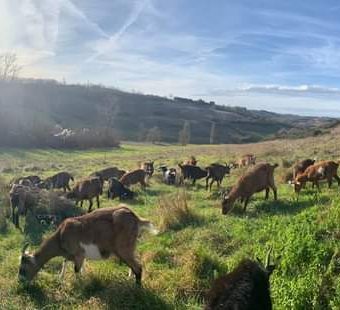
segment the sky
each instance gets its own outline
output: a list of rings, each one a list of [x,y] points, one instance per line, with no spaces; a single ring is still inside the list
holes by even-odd
[[[280,113],[340,117],[340,2],[336,0],[310,0],[306,1],[276,0],[110,0],[0,0],[0,53],[13,52],[18,56],[18,62],[22,66],[21,77],[50,78],[69,83],[94,83],[129,91],[166,96],[178,96],[215,101],[219,104],[244,106],[251,109],[263,109]]]

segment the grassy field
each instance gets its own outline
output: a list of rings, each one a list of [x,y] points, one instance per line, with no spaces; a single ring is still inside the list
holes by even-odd
[[[291,187],[283,182],[285,174],[289,171],[288,166],[297,159],[311,156],[320,159],[340,159],[338,147],[340,140],[336,131],[328,136],[291,141],[285,140],[246,145],[186,146],[124,144],[121,149],[111,150],[71,151],[37,150],[0,150],[0,166],[3,172],[1,176],[5,183],[15,176],[33,174],[47,176],[62,170],[70,171],[77,179],[100,168],[115,165],[127,169],[137,167],[139,160],[156,159],[156,166],[162,164],[174,165],[194,154],[202,166],[217,161],[224,162],[233,160],[245,152],[254,152],[260,161],[276,162],[281,166],[274,172],[279,191],[279,201],[273,202],[271,193],[269,201],[264,201],[264,192],[254,196],[245,215],[238,204],[230,215],[222,216],[220,206],[220,196],[215,186],[211,193],[205,190],[203,181],[198,181],[196,186],[188,186],[184,189],[162,184],[158,173],[152,178],[146,191],[142,191],[136,186],[138,197],[129,205],[137,214],[150,220],[162,230],[158,236],[143,235],[137,248],[144,268],[143,288],[136,288],[132,279],[128,278],[128,268],[116,260],[85,262],[85,272],[77,279],[70,264],[63,282],[57,277],[63,261],[58,258],[50,260],[31,286],[20,286],[17,280],[19,251],[25,241],[30,241],[32,250],[40,244],[40,238],[32,238],[32,231],[39,231],[47,235],[50,230],[46,227],[26,227],[26,234],[19,232],[4,217],[8,211],[8,201],[5,194],[1,195],[0,239],[0,309],[201,309],[204,302],[204,293],[216,276],[230,271],[243,258],[263,258],[269,247],[273,246],[275,255],[282,254],[282,258],[270,281],[274,309],[340,309],[340,201],[339,190],[335,184],[330,190],[323,185],[321,194],[316,194],[309,186],[302,192],[298,202]],[[243,170],[236,169],[223,183],[224,188],[233,185]],[[175,217],[167,209],[188,203],[188,210]],[[104,195],[101,199],[102,206],[116,206],[118,201],[108,201]]]

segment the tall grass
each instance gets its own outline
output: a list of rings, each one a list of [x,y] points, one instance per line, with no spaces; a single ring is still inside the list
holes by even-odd
[[[156,211],[159,223],[159,228],[162,232],[169,230],[176,230],[186,226],[187,225],[192,225],[198,222],[199,218],[197,214],[193,211],[192,207],[189,206],[188,201],[187,193],[184,191],[180,191],[175,194],[172,194],[163,196],[159,199]]]

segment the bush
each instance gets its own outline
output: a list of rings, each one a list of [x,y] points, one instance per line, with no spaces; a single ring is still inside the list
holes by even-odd
[[[198,217],[189,206],[187,200],[187,196],[185,192],[160,197],[156,212],[159,219],[159,227],[161,231],[165,231],[171,229],[178,229],[184,226],[196,223],[199,219]]]
[[[6,233],[8,230],[8,223],[7,219],[10,215],[10,204],[9,199],[7,193],[7,187],[5,182],[4,179],[0,179],[0,227],[0,233]]]

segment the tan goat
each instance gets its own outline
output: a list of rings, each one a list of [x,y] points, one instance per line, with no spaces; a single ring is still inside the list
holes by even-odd
[[[306,168],[303,174],[298,174],[294,181],[292,183],[294,186],[295,193],[299,193],[304,186],[307,181],[312,182],[314,187],[315,184],[319,191],[319,180],[327,180],[329,188],[330,188],[332,184],[333,178],[337,181],[340,187],[340,179],[337,174],[337,170],[340,164],[333,161],[322,161],[317,163]]]
[[[130,187],[128,186],[133,185],[139,183],[140,183],[142,188],[145,188],[147,185],[145,181],[147,174],[143,169],[136,169],[136,170],[129,172],[125,173],[120,179],[119,181],[124,185]]]
[[[96,210],[91,213],[81,216],[67,219],[61,223],[55,233],[45,240],[37,251],[33,254],[25,252],[28,246],[27,244],[22,251],[21,261],[19,271],[19,280],[30,282],[44,265],[52,258],[61,256],[65,258],[62,274],[63,274],[66,261],[73,261],[75,273],[78,273],[81,269],[85,258],[95,260],[108,259],[110,256],[115,255],[127,264],[135,275],[136,283],[141,285],[142,267],[135,256],[136,241],[142,229],[146,229],[156,234],[157,232],[153,226],[149,221],[141,219],[137,215],[124,205],[121,205],[117,208],[104,208]]]
[[[268,199],[270,188],[274,191],[274,199],[277,200],[277,189],[275,185],[274,178],[274,169],[279,165],[277,164],[272,165],[267,163],[263,163],[257,165],[241,177],[240,178],[235,186],[231,190],[223,199],[222,206],[222,214],[227,214],[232,208],[234,203],[237,199],[241,199],[241,202],[244,202],[244,211],[245,211],[250,198],[254,193],[266,190],[265,199]]]
[[[251,165],[255,165],[256,163],[256,158],[254,154],[246,154],[240,158],[239,163],[238,161],[238,166],[242,168],[242,167],[246,167]]]

